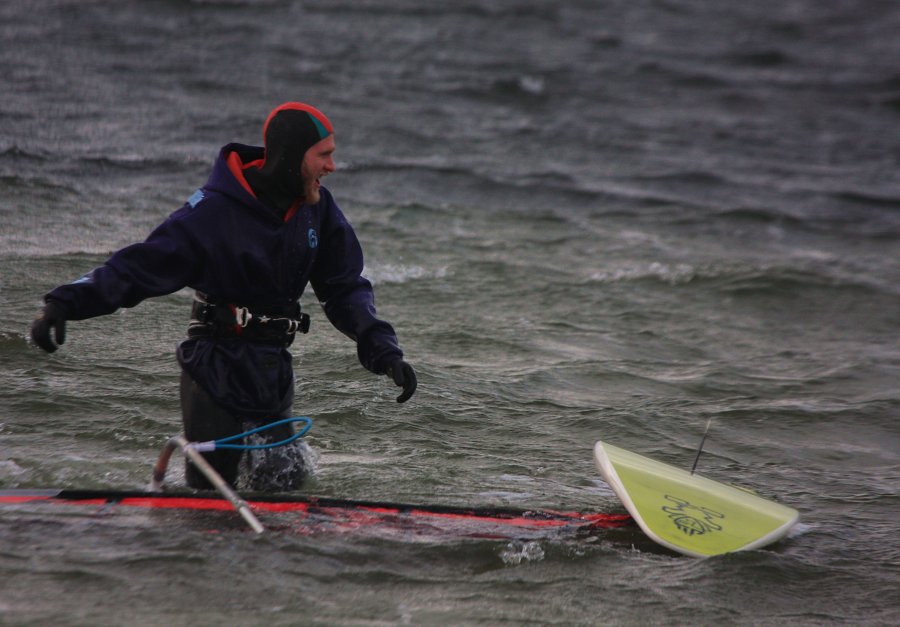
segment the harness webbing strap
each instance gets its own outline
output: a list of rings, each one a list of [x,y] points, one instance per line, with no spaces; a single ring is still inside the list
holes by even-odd
[[[310,316],[301,311],[299,303],[293,303],[287,306],[246,306],[228,303],[220,303],[213,301],[198,293],[192,308],[191,320],[188,331],[189,337],[239,337],[252,341],[267,343],[289,345],[297,332],[308,333],[310,324]]]

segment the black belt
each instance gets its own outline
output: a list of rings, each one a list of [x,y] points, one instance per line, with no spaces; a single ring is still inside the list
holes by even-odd
[[[310,316],[302,312],[298,302],[285,306],[266,306],[250,307],[224,303],[210,302],[206,300],[196,300],[193,305],[188,333],[188,337],[239,337],[248,341],[287,346],[292,343],[297,332],[306,334],[309,330]]]

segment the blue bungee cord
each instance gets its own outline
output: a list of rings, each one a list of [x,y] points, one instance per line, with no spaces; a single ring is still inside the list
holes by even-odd
[[[168,440],[153,470],[152,478],[148,488],[152,493],[163,490],[163,482],[170,457],[176,448],[181,448],[183,452],[199,469],[216,489],[234,506],[236,510],[257,533],[263,533],[264,528],[251,509],[247,502],[241,498],[200,453],[214,451],[218,449],[250,450],[274,448],[292,443],[309,431],[313,421],[307,417],[294,417],[276,421],[239,434],[212,441],[189,443],[183,435],[174,436]],[[237,440],[281,425],[296,422],[302,422],[306,425],[291,436],[278,442],[253,445],[231,443]]]
[[[297,416],[273,422],[242,433],[212,441],[188,443],[189,447],[199,452],[209,452],[218,449],[245,450],[256,450],[273,448],[289,444],[300,438],[312,428],[312,420],[308,417]],[[235,444],[234,441],[242,439],[247,436],[262,432],[280,425],[301,422],[306,425],[291,436],[278,442],[261,444]]]

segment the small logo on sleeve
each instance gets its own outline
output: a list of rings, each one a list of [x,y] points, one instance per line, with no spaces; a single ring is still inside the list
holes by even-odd
[[[70,285],[75,285],[91,283],[93,282],[93,271],[86,274],[79,278],[71,282]]]
[[[203,200],[205,196],[202,189],[198,189],[193,195],[189,197],[187,201],[191,206],[193,208],[195,208],[199,202]]]

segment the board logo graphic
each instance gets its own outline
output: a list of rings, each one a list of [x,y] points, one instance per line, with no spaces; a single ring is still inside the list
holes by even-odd
[[[722,530],[722,526],[716,523],[716,519],[725,519],[724,514],[705,507],[696,506],[681,498],[665,494],[665,498],[673,505],[662,506],[662,510],[666,513],[678,529],[689,536],[701,535],[705,533]]]

